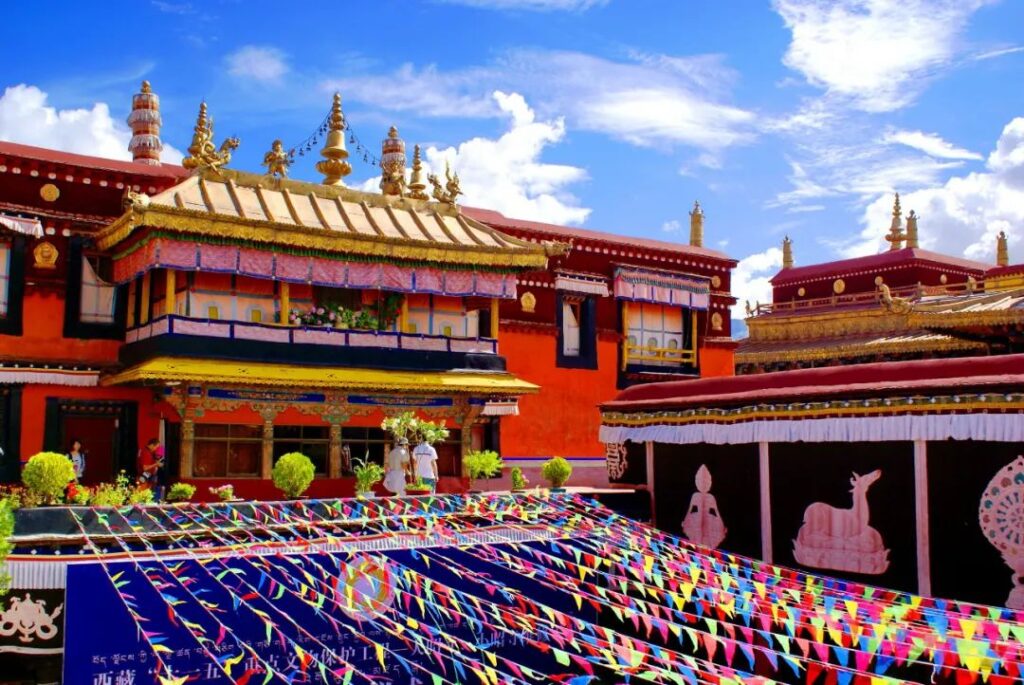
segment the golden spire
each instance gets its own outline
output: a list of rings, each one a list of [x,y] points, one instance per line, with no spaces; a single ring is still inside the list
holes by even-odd
[[[918,229],[918,219],[919,219],[914,210],[911,210],[907,218],[906,227],[906,248],[919,248]]]
[[[906,236],[902,230],[902,214],[898,192],[896,193],[892,215],[892,220],[889,233],[885,236],[885,240],[890,243],[890,251],[895,251],[902,248],[902,243]]]
[[[148,80],[144,80],[141,85],[141,93],[146,94],[151,93],[151,85]]]
[[[782,268],[786,269],[794,267],[794,261],[792,249],[792,241],[787,234],[784,238],[782,246]]]
[[[408,186],[408,197],[413,199],[422,200],[428,200],[429,196],[424,192],[426,187],[423,176],[419,145],[415,145],[411,176]]]
[[[704,213],[700,206],[699,201],[695,201],[693,210],[689,213],[690,217],[690,245],[700,247],[703,245],[703,231]]]
[[[1000,231],[997,237],[997,248],[996,261],[997,265],[1003,267],[1009,265],[1008,246],[1007,236],[1004,231]]]
[[[346,160],[349,155],[345,146],[345,122],[341,107],[341,97],[339,93],[335,93],[329,122],[330,129],[324,147],[320,153],[325,159],[317,163],[316,169],[325,176],[322,184],[330,186],[339,186],[344,185],[342,179],[351,173],[351,166]]]
[[[231,158],[231,152],[239,146],[239,140],[233,137],[225,140],[218,150],[213,143],[213,118],[207,115],[207,109],[206,102],[201,102],[191,144],[188,148],[188,155],[182,160],[182,166],[191,170],[211,169],[215,171],[229,162]]]
[[[160,101],[158,96],[152,92],[151,86],[148,81],[143,81],[139,92],[132,97],[132,109],[127,120],[132,133],[128,148],[131,153],[134,162],[156,166],[160,164],[159,156],[163,148],[160,136],[162,121],[160,113]]]
[[[396,126],[391,126],[387,136],[382,142],[382,151],[380,166],[382,171],[380,186],[382,192],[387,195],[405,196],[405,143],[399,136]]]

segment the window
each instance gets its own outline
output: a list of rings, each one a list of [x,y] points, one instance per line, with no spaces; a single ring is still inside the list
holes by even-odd
[[[261,309],[257,308],[253,308],[250,312],[250,321],[254,323],[261,323],[263,320],[263,313]]]
[[[328,471],[329,455],[329,426],[274,426],[273,457],[275,463],[280,456],[292,452],[299,452],[310,458],[316,469],[317,474],[326,475]]]
[[[216,320],[220,318],[219,312],[219,308],[216,306],[209,306],[207,313],[207,318],[211,320]]]
[[[11,243],[0,243],[0,317],[7,316],[8,308],[10,280]]]
[[[664,366],[691,363],[689,346],[690,310],[679,307],[659,304],[635,302],[630,305],[627,334],[629,362],[642,365]]]
[[[383,430],[379,428],[342,427],[342,440],[343,450],[347,448],[352,460],[352,464],[365,458],[369,461],[374,461],[383,465],[386,451],[390,445],[389,435]]]
[[[556,307],[556,322],[558,333],[556,363],[560,368],[574,368],[597,369],[596,297],[572,292],[559,291]]]
[[[259,476],[262,453],[262,427],[258,426],[224,425],[220,424],[197,424],[195,430],[193,476],[198,477]]]
[[[111,324],[115,323],[116,301],[116,286],[102,279],[100,274],[106,270],[98,257],[90,257],[82,256],[82,267],[79,320],[84,323]]]

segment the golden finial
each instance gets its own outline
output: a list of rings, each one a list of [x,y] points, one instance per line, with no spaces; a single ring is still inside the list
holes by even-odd
[[[460,188],[460,182],[457,173],[453,174],[447,161],[446,162],[446,183],[443,189],[437,176],[432,174],[428,176],[428,180],[433,187],[433,198],[439,202],[454,206],[458,195],[463,194]]]
[[[231,158],[231,152],[239,146],[239,140],[233,137],[225,140],[217,150],[213,142],[213,118],[208,116],[206,102],[201,102],[192,140],[188,150],[189,155],[183,159],[182,166],[191,170],[211,169],[215,171],[229,162]]]
[[[292,160],[288,153],[283,149],[283,145],[281,139],[277,139],[273,141],[271,150],[265,154],[263,164],[267,169],[267,174],[279,178],[287,177],[288,173],[288,168],[292,162]]]
[[[899,194],[896,192],[892,216],[892,220],[889,233],[885,236],[885,240],[890,243],[890,251],[895,251],[902,248],[902,244],[906,236],[902,230],[902,214],[900,205]]]
[[[325,176],[322,184],[330,186],[339,186],[344,185],[342,179],[351,173],[351,166],[346,160],[349,155],[345,146],[345,121],[341,106],[341,95],[335,92],[329,122],[330,129],[324,147],[320,153],[325,159],[317,163],[316,169]]]
[[[911,210],[907,218],[906,231],[906,248],[919,248],[918,227],[918,221],[919,217],[914,210]]]
[[[423,180],[422,173],[422,164],[420,154],[420,145],[414,145],[414,154],[410,181],[408,185],[408,197],[413,199],[422,200],[428,200],[429,196],[425,192],[426,185]]]
[[[787,234],[784,238],[782,246],[783,255],[782,256],[782,268],[786,269],[794,267],[794,261],[792,249],[792,241]]]
[[[382,143],[382,152],[380,164],[382,170],[380,188],[385,195],[405,196],[405,143],[399,136],[396,126],[391,126],[387,136]]]
[[[144,80],[141,85],[141,93],[147,94],[151,93],[151,85],[148,80]]]
[[[997,265],[1003,267],[1009,265],[1008,246],[1008,240],[1005,231],[1000,231],[997,236],[997,248],[996,261]]]
[[[704,214],[698,201],[695,201],[693,210],[689,213],[690,217],[690,245],[700,247],[703,245],[703,234]]]

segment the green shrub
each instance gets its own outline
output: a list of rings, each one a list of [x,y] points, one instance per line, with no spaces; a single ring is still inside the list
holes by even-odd
[[[74,489],[74,494],[69,497],[69,503],[79,506],[87,506],[89,503],[92,496],[91,489],[85,486],[79,485]]]
[[[189,501],[194,495],[196,489],[194,485],[179,482],[170,486],[165,497],[166,502]]]
[[[381,465],[364,458],[355,462],[354,474],[356,479],[356,490],[357,494],[371,492],[375,484],[383,480],[385,473],[384,469]]]
[[[146,504],[153,503],[154,499],[153,489],[140,487],[131,491],[128,495],[127,501],[131,504]]]
[[[308,489],[315,476],[315,468],[311,460],[304,454],[297,452],[293,452],[282,455],[272,469],[272,479],[276,487],[282,491],[288,499],[297,499]]]
[[[108,483],[102,483],[94,488],[90,502],[91,506],[104,507],[115,507],[123,505],[128,497],[128,492],[123,488],[116,484]]]
[[[542,477],[549,482],[552,488],[561,488],[568,480],[572,472],[572,467],[566,459],[559,457],[554,457],[543,464],[541,472]]]
[[[522,490],[527,488],[529,482],[523,474],[521,467],[516,466],[511,471],[511,481],[513,490]]]
[[[482,451],[472,451],[466,454],[463,460],[464,466],[469,477],[471,487],[477,479],[499,475],[503,466],[503,461],[498,453],[490,450],[484,450]]]
[[[5,595],[9,588],[11,579],[6,570],[6,559],[13,548],[13,544],[10,539],[14,532],[14,510],[19,507],[17,502],[14,498],[4,497],[0,499],[0,596]]]
[[[52,452],[41,452],[31,457],[22,472],[22,481],[30,491],[41,499],[43,504],[56,504],[63,501],[65,491],[69,483],[75,480],[74,469],[69,459],[64,455]]]

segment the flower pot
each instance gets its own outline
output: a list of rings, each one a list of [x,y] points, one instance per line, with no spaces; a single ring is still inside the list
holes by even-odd
[[[526,492],[526,488],[513,488],[512,487],[511,492],[515,494],[520,494]]]
[[[550,490],[551,493],[563,493],[567,492],[566,488],[564,487],[551,487]]]
[[[357,492],[356,495],[358,499],[372,499],[376,498],[376,494],[372,491],[368,491],[364,492]]]

